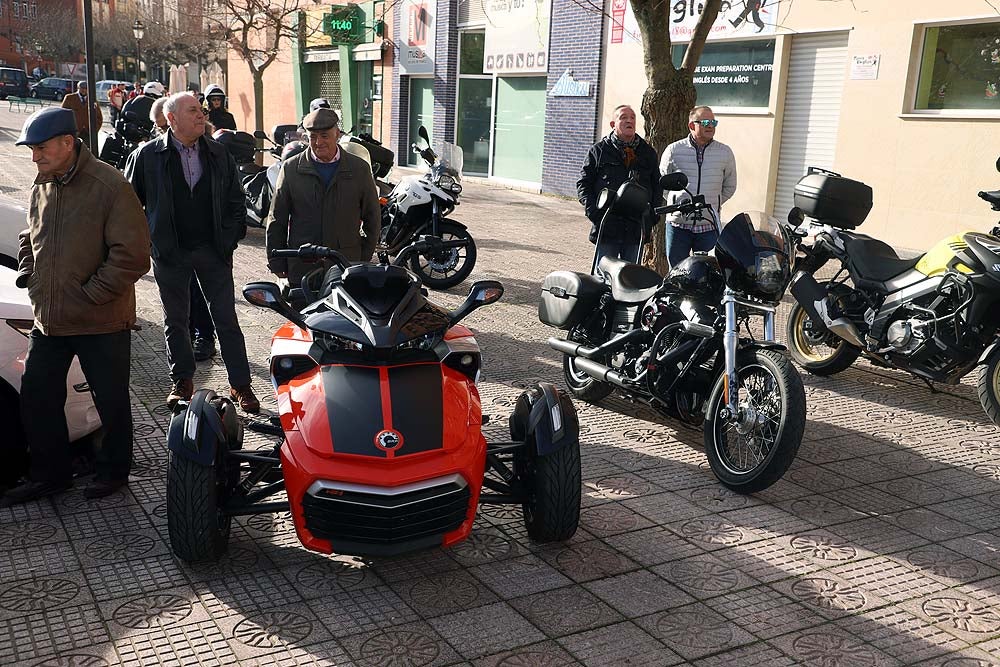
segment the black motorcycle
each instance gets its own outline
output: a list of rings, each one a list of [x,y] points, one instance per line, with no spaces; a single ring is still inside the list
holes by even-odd
[[[394,255],[423,234],[438,237],[449,243],[442,251],[432,254],[423,254],[413,257],[410,267],[420,278],[423,284],[433,289],[447,289],[461,283],[473,270],[477,257],[475,241],[465,225],[449,217],[459,203],[459,196],[462,191],[461,174],[463,163],[463,149],[452,143],[443,143],[440,155],[431,148],[429,134],[421,125],[418,132],[423,145],[412,144],[412,150],[427,163],[428,172],[421,176],[411,175],[403,178],[383,200],[380,244]]]
[[[758,213],[740,213],[722,228],[713,257],[699,252],[672,268],[665,279],[650,269],[618,259],[602,258],[598,276],[562,271],[552,273],[544,279],[538,317],[543,323],[569,332],[566,339],[550,338],[547,343],[562,354],[565,380],[575,397],[595,403],[616,389],[629,397],[646,402],[658,412],[703,428],[706,455],[713,471],[723,485],[741,494],[763,490],[781,478],[798,452],[805,424],[805,395],[800,377],[774,337],[774,312],[791,278],[793,242],[786,224]],[[629,217],[640,214],[650,199],[644,191],[635,196],[636,183],[626,182],[616,194],[602,195],[601,208],[614,207],[614,214]],[[702,195],[689,195],[691,200],[655,209],[657,214],[674,212],[709,216],[719,228],[718,217]],[[686,190],[687,177],[677,172],[660,179],[665,191]],[[763,315],[763,338],[751,334],[750,319]]]
[[[810,373],[827,376],[846,370],[861,355],[876,365],[905,370],[928,383],[956,384],[978,365],[978,392],[982,408],[994,423],[1000,424],[1000,226],[994,227],[992,234],[970,231],[950,236],[919,257],[900,258],[892,247],[877,239],[852,231],[863,222],[872,206],[872,188],[831,172],[812,170],[795,186],[795,204],[811,218],[801,229],[801,252],[791,290],[797,301],[788,318],[786,338],[792,357]],[[813,275],[832,260],[840,264],[833,278],[818,283]],[[1000,212],[1000,191],[978,193]]]

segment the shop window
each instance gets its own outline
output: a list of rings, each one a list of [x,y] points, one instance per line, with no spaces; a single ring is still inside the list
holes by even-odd
[[[430,78],[411,78],[409,92],[409,144],[418,143],[418,129],[422,124],[433,136],[433,113],[434,107],[433,86],[434,80]],[[408,164],[412,166],[424,166],[423,160],[411,151],[408,155]]]
[[[774,58],[775,39],[761,40],[707,43],[694,74],[694,81],[697,93],[697,104],[715,107],[744,108],[767,108],[769,104]],[[674,65],[680,67],[687,45],[673,46]]]
[[[1000,110],[1000,97],[997,90],[1000,85],[1000,22],[985,23],[979,22],[972,24],[926,27],[924,31],[914,108],[918,110]]]
[[[488,175],[491,146],[491,130],[493,106],[493,77],[483,72],[485,33],[481,31],[462,31],[460,35],[459,64],[460,73],[457,91],[457,143],[464,151],[464,172],[472,174]]]
[[[460,68],[459,73],[465,75],[480,75],[484,74],[483,68],[485,45],[485,32],[463,32],[461,35],[460,58]]]

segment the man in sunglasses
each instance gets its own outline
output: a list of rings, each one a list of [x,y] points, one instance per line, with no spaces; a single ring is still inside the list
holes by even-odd
[[[697,106],[690,111],[688,124],[690,135],[669,145],[661,156],[660,174],[683,172],[689,179],[688,189],[694,194],[702,194],[721,220],[721,206],[732,197],[737,187],[737,177],[735,157],[730,147],[715,140],[717,121],[711,108],[704,106]],[[676,266],[694,251],[708,252],[714,248],[719,231],[708,213],[703,213],[695,220],[678,213],[666,216],[666,251],[671,267]],[[686,192],[681,191],[668,193],[667,204],[673,204],[689,198]]]

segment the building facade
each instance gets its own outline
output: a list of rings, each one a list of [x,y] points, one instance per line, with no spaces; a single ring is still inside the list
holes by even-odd
[[[723,213],[725,219],[745,209],[764,210],[784,218],[793,204],[793,186],[809,167],[829,169],[871,185],[875,204],[861,231],[903,248],[925,249],[945,236],[967,229],[990,230],[996,217],[975,193],[1000,186],[995,166],[1000,146],[994,139],[1000,129],[1000,15],[976,0],[889,2],[862,0],[851,3],[775,0],[753,12],[737,1],[716,22],[695,76],[699,104],[712,105],[720,122],[716,136],[735,150],[740,186]],[[609,0],[605,25],[600,114],[603,119],[621,102],[639,106],[646,84],[638,28],[627,4]],[[675,61],[679,62],[697,15],[685,0],[673,4],[672,33]]]

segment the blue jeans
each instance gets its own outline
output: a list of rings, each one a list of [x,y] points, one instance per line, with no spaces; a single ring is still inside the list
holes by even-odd
[[[608,256],[625,260],[631,263],[635,263],[639,250],[639,241],[621,240],[601,240],[598,244],[596,249],[597,265],[599,265],[601,258]]]
[[[707,252],[713,249],[718,238],[718,232],[714,230],[696,233],[690,230],[679,227],[666,223],[665,238],[666,252],[671,268],[677,265],[690,255],[692,251],[698,251]]]

